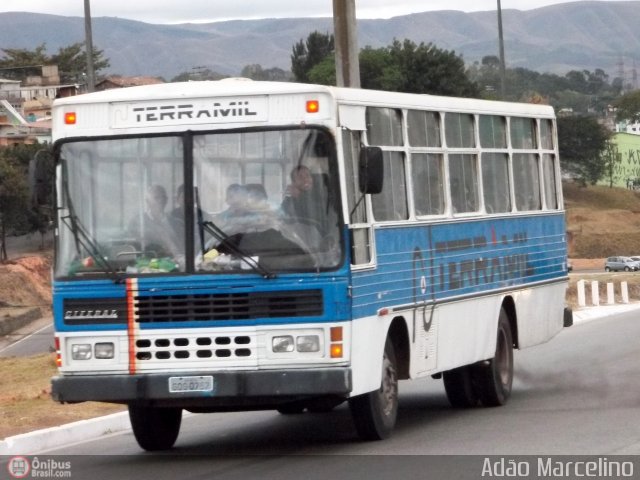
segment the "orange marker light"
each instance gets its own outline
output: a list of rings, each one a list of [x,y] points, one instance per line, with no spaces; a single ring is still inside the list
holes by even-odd
[[[342,344],[338,343],[334,344],[331,344],[330,354],[331,358],[342,358],[343,354],[343,348]]]
[[[62,360],[60,350],[60,341],[58,337],[54,337],[54,343],[56,352],[56,359],[55,359],[57,368],[62,366]]]
[[[64,116],[64,120],[65,124],[70,125],[75,125],[77,120],[77,117],[75,112],[66,112]]]
[[[342,327],[331,327],[330,330],[330,336],[331,342],[342,342],[343,338],[343,334]]]
[[[319,109],[319,101],[315,100],[310,100],[306,102],[306,109],[307,113],[318,113]]]

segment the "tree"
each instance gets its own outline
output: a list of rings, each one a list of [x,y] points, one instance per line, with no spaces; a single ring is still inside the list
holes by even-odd
[[[476,97],[481,95],[477,84],[468,78],[463,59],[452,51],[440,49],[431,43],[417,45],[411,41],[406,39],[402,42],[396,39],[390,46],[379,50],[367,49],[360,56],[361,70],[361,83],[364,88],[372,88],[403,92],[451,96]],[[372,65],[367,65],[368,61],[372,61]]]
[[[5,262],[8,258],[6,247],[6,237],[9,231],[18,227],[26,222],[26,212],[28,212],[28,191],[25,172],[23,168],[16,159],[6,154],[7,147],[4,152],[0,152],[0,262]]]
[[[310,83],[331,86],[336,86],[336,70],[335,59],[333,55],[329,55],[323,60],[312,68],[308,73],[308,79]]]
[[[558,118],[558,143],[562,169],[573,176],[583,185],[594,184],[604,176],[606,168],[605,160],[603,156],[611,134],[608,130],[597,122],[596,118],[587,116],[575,116]]]
[[[250,65],[246,65],[242,70],[240,75],[243,77],[250,78],[254,80],[273,81],[289,81],[291,77],[291,74],[279,68],[275,67],[267,69],[263,69],[261,65],[257,64],[252,64]]]
[[[33,144],[35,145],[20,145],[0,148],[0,261],[5,261],[8,257],[6,249],[6,236],[11,233],[26,232],[37,230],[43,235],[51,223],[53,213],[51,207],[53,203],[53,178],[54,174],[53,157],[48,145]],[[29,177],[30,167],[34,159],[39,160],[42,166],[37,173]]]
[[[617,147],[610,139],[606,141],[606,145],[604,151],[602,152],[602,156],[605,174],[607,179],[609,183],[609,187],[612,188],[614,183],[614,179],[615,169],[616,165],[621,163],[622,157]]]
[[[393,62],[389,48],[383,48],[375,49],[368,46],[360,51],[359,57],[362,88],[391,91],[397,90],[400,86],[402,81],[401,77],[402,73]]]
[[[60,76],[61,82],[78,82],[86,70],[86,58],[83,41],[66,47],[60,48],[56,54],[49,56],[46,52],[46,43],[41,44],[32,51],[25,49],[2,49],[6,58],[0,59],[0,68],[7,69],[1,76],[21,80],[30,75],[40,75],[41,67],[47,65],[57,65]],[[98,72],[109,67],[109,60],[103,57],[103,51],[93,48],[93,55],[94,70]]]
[[[66,47],[60,48],[57,54],[52,55],[49,63],[58,66],[61,82],[77,82],[86,72],[86,56],[84,43],[80,42]],[[94,70],[96,73],[109,67],[110,65],[109,60],[103,57],[103,50],[99,50],[94,47],[92,54]]]
[[[38,75],[41,70],[41,66],[48,64],[49,60],[46,54],[46,45],[43,43],[31,51],[23,49],[2,48],[5,58],[0,59],[0,69],[3,69],[2,77],[16,80],[20,80],[31,75]]]
[[[624,95],[615,101],[615,106],[617,107],[616,120],[621,121],[627,121],[631,123],[640,122],[640,90],[635,90]]]
[[[296,82],[309,83],[309,73],[313,67],[319,64],[329,56],[334,54],[335,49],[334,36],[328,33],[323,34],[317,31],[315,31],[308,35],[306,42],[302,39],[293,46],[291,58],[292,72]]]
[[[207,68],[195,67],[190,71],[183,72],[172,78],[170,82],[184,82],[198,80],[212,80],[214,81],[223,79],[228,77],[228,75],[221,74],[217,72],[211,70]]]

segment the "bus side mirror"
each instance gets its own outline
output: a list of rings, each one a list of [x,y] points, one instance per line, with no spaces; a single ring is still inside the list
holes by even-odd
[[[52,188],[52,180],[54,175],[53,170],[53,160],[51,150],[44,148],[35,153],[29,164],[29,186],[32,205],[36,207],[47,206],[52,202],[50,195]]]
[[[378,194],[382,191],[384,171],[383,162],[383,153],[380,147],[375,147],[363,146],[360,151],[358,175],[359,181],[359,187],[362,194]]]

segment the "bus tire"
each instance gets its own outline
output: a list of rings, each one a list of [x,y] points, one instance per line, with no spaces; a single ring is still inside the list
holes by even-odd
[[[155,451],[166,450],[172,448],[176,441],[180,430],[182,415],[182,410],[179,408],[166,408],[145,406],[129,405],[129,415],[132,428],[135,437],[140,447],[148,451]]]
[[[398,383],[396,359],[393,344],[388,337],[385,344],[382,365],[382,381],[379,389],[371,392],[354,397],[349,399],[349,405],[356,430],[360,438],[367,441],[384,439],[390,436],[396,423],[398,404]]]
[[[443,381],[447,397],[452,407],[457,408],[469,408],[478,406],[479,402],[479,397],[476,391],[473,380],[473,374],[472,367],[467,365],[443,372]]]
[[[494,357],[486,361],[480,362],[475,366],[474,377],[478,395],[482,404],[487,407],[491,407],[504,405],[507,401],[511,393],[512,388],[514,360],[513,359],[513,341],[510,323],[506,311],[501,309],[499,317],[496,346]]]

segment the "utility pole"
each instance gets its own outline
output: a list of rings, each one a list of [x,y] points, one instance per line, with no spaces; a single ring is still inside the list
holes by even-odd
[[[92,25],[90,9],[90,0],[84,0],[84,9],[85,31],[85,45],[87,69],[87,88],[88,92],[93,92],[95,89],[95,76],[93,62],[93,53],[92,30]]]
[[[338,87],[345,87],[360,88],[359,54],[357,43],[357,24],[355,10],[355,0],[333,0],[333,10],[334,32],[336,52],[336,82]]]
[[[505,62],[504,45],[503,32],[502,19],[501,0],[497,0],[498,31],[499,39],[499,51],[500,65],[501,97],[504,101],[506,93],[506,69]]]

